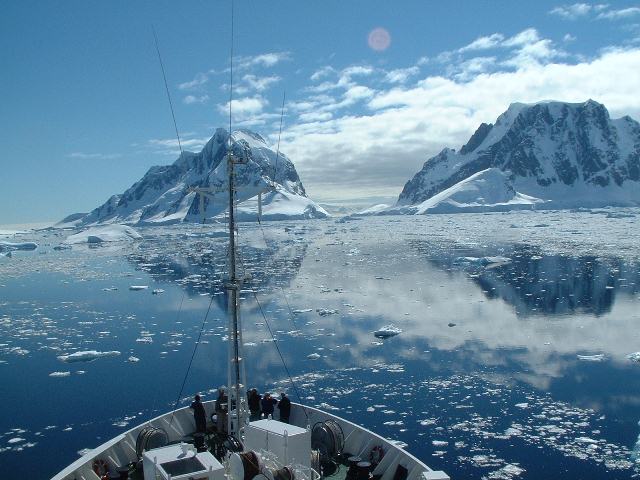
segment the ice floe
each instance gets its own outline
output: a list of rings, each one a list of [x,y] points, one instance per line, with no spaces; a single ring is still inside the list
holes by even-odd
[[[380,338],[387,338],[398,335],[398,334],[402,333],[402,330],[394,325],[390,324],[391,325],[386,325],[378,329],[374,332],[374,336]]]
[[[3,252],[17,250],[34,250],[38,248],[38,244],[33,242],[14,242],[0,241],[0,252]]]
[[[602,354],[586,355],[581,355],[577,355],[578,360],[590,362],[601,362],[605,360],[606,359],[606,355]]]
[[[86,362],[95,360],[99,358],[106,357],[118,356],[122,353],[118,351],[104,351],[104,352],[93,350],[86,351],[75,352],[71,354],[63,355],[56,357],[61,361],[68,363],[79,362]]]
[[[634,362],[640,363],[640,352],[635,352],[628,355],[627,356],[628,359]]]
[[[75,234],[69,236],[64,242],[66,244],[97,244],[107,242],[118,242],[134,240],[140,240],[142,237],[136,230],[131,227],[124,225],[112,224],[114,225],[96,226]]]

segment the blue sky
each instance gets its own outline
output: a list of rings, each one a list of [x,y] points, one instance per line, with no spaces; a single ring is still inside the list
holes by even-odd
[[[614,117],[628,114],[640,120],[640,2],[585,3],[492,1],[235,1],[235,127],[250,128],[276,143],[283,91],[287,98],[281,149],[294,161],[310,197],[317,201],[373,203],[381,198],[396,198],[405,182],[419,169],[424,161],[446,146],[459,148],[481,122],[491,122],[512,103],[551,99],[577,102],[592,98],[606,105]],[[0,224],[57,220],[73,212],[89,211],[139,179],[151,165],[171,163],[177,156],[176,140],[153,41],[152,24],[156,29],[185,149],[197,151],[218,126],[227,127],[228,73],[230,34],[229,1],[135,2],[64,1],[60,2],[5,1],[0,19],[1,96]],[[378,28],[377,43],[371,44],[370,33]]]

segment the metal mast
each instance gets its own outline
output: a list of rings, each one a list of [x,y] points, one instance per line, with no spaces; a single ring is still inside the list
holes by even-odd
[[[235,164],[243,162],[235,157],[232,150],[230,135],[227,159],[229,186],[229,277],[225,285],[228,295],[229,302],[228,349],[228,383],[229,387],[228,396],[229,403],[228,428],[228,433],[239,439],[241,431],[248,420],[248,410],[246,390],[246,379],[242,349],[242,337],[239,296],[242,285],[242,279],[237,276],[236,247],[236,232],[234,207],[235,201]]]
[[[231,1],[231,36],[230,69],[229,116],[229,133],[227,149],[227,160],[229,191],[229,278],[225,286],[228,292],[229,306],[228,347],[228,423],[227,430],[228,434],[240,439],[242,431],[249,417],[246,390],[246,379],[242,349],[242,338],[240,314],[239,294],[242,286],[242,280],[238,278],[236,268],[235,209],[235,173],[234,168],[236,163],[244,163],[242,158],[236,159],[233,153],[232,128],[233,70],[234,5]]]

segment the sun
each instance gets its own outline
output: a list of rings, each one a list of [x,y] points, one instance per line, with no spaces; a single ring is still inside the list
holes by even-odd
[[[368,44],[370,48],[376,51],[380,52],[386,50],[390,45],[391,41],[391,37],[388,31],[381,27],[377,27],[370,32],[368,36]]]

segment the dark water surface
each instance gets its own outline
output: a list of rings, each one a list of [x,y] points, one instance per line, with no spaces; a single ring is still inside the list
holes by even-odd
[[[606,210],[593,212],[524,212],[274,223],[241,226],[242,264],[250,275],[244,291],[243,316],[249,383],[264,391],[286,390],[297,401],[260,311],[264,312],[305,403],[327,409],[402,444],[433,468],[445,470],[453,478],[517,478],[616,479],[635,478],[640,470],[633,454],[640,427],[640,365],[626,357],[640,350],[640,234],[635,210]],[[81,449],[92,448],[121,432],[173,407],[210,303],[211,307],[179,405],[184,405],[196,391],[213,398],[212,389],[226,382],[226,300],[220,284],[225,269],[226,241],[210,226],[140,228],[144,241],[104,247],[53,251],[70,232],[44,232],[19,236],[20,241],[38,241],[40,248],[0,259],[0,464],[1,478],[48,478],[77,458]],[[89,350],[115,353],[87,362],[64,363],[57,356]],[[371,332],[389,323],[404,331],[382,342]],[[147,290],[129,291],[131,285],[147,285]]]

